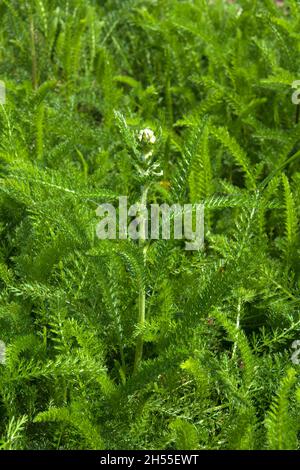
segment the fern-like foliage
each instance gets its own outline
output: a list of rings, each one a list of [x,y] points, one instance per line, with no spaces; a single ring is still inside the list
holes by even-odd
[[[296,373],[295,369],[290,368],[285,376],[282,380],[276,396],[272,403],[269,411],[267,415],[265,423],[267,430],[268,444],[269,448],[277,450],[290,450],[297,449],[298,446],[297,441],[297,426],[293,419],[289,410],[289,396],[296,381]]]

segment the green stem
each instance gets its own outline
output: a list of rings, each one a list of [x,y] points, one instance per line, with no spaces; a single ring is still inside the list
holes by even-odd
[[[282,170],[288,165],[290,164],[300,157],[300,150],[299,150],[284,162],[277,168],[270,173],[260,184],[261,189],[263,190],[272,179]]]
[[[138,336],[136,345],[134,365],[134,374],[138,371],[142,358],[143,354],[143,328],[145,323],[146,301],[146,296],[145,287],[143,283],[140,287],[138,301],[138,325],[141,332]],[[146,262],[146,254],[147,248],[145,244],[145,219],[141,225],[141,235],[139,240],[139,244],[142,249],[143,255],[143,262],[145,268]],[[142,188],[141,204],[145,206],[147,205],[147,200],[148,186]]]
[[[240,321],[241,311],[242,303],[241,305],[241,300],[239,297],[237,311],[236,326],[237,334],[240,327]],[[232,358],[234,358],[236,354],[237,346],[237,341],[235,341],[232,354]]]
[[[37,88],[37,59],[35,43],[35,30],[33,17],[31,14],[30,23],[30,28],[31,48],[31,52],[32,72],[32,85],[34,90],[38,89]]]

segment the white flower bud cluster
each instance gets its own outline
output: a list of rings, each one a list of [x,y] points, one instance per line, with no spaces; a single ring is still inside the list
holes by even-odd
[[[153,150],[149,149],[149,145],[153,145],[156,141],[156,137],[153,131],[150,128],[140,129],[138,136],[138,140],[142,143],[147,145],[146,149],[148,150],[145,153],[141,155],[141,159],[143,163],[143,165],[137,168],[140,175],[144,177],[155,176],[153,177],[161,176],[163,172],[160,170],[160,166],[158,162],[153,162],[151,157],[153,156]]]
[[[154,144],[156,142],[156,138],[154,133],[150,128],[146,128],[141,130],[140,131],[138,137],[139,141],[142,142],[150,144]]]

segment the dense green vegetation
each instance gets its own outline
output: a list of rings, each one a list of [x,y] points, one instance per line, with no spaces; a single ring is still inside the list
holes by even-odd
[[[291,360],[293,341],[300,339],[300,254],[299,231],[300,175],[300,139],[299,106],[292,103],[292,83],[300,78],[300,6],[296,0],[287,0],[281,8],[272,0],[240,0],[236,2],[197,0],[27,0],[0,0],[0,79],[6,83],[7,100],[0,108],[0,336],[0,432],[2,449],[295,449],[299,448],[300,388],[299,366]],[[105,202],[117,204],[119,195],[127,195],[132,204],[139,200],[146,184],[148,203],[205,203],[205,247],[199,251],[185,251],[183,241],[100,240],[96,235],[98,204]],[[150,127],[156,136],[151,159],[143,161],[139,130]]]

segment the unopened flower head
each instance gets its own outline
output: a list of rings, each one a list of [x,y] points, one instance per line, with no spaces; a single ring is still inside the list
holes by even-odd
[[[138,137],[139,141],[141,142],[153,144],[156,142],[156,138],[154,133],[150,128],[147,128],[140,130]]]

